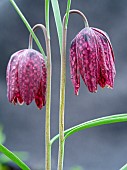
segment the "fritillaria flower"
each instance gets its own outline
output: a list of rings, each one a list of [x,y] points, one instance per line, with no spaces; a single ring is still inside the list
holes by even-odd
[[[12,55],[8,64],[7,69],[7,96],[10,102],[16,104],[17,102],[20,104],[26,103],[28,106],[33,100],[34,99],[38,108],[40,109],[45,105],[46,101],[46,82],[47,74],[46,65],[44,60],[42,56],[39,52],[32,49],[25,49],[17,52]]]
[[[78,33],[78,34],[73,40],[71,44],[70,53],[70,66],[71,78],[74,88],[75,93],[77,96],[79,91],[80,85],[80,76],[81,76],[89,91],[92,92],[97,92],[97,85],[99,84],[102,88],[106,87],[113,88],[115,75],[116,74],[114,62],[114,55],[111,43],[107,34],[101,30],[96,28],[86,27]]]

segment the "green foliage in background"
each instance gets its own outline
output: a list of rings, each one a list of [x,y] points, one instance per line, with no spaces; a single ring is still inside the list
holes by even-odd
[[[11,159],[10,159],[5,155],[2,153],[0,153],[0,170],[7,170],[7,167],[4,165],[3,164],[10,162],[11,162]],[[22,160],[25,161],[27,160],[29,156],[27,152],[23,152],[19,151],[20,152],[14,151],[13,152],[14,154]],[[4,145],[2,144],[4,144],[6,140],[6,136],[3,131],[3,127],[4,126],[0,125],[0,144]]]
[[[71,170],[85,170],[80,166],[75,166],[70,169]]]

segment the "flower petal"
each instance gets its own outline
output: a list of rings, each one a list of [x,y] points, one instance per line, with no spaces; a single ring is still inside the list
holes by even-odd
[[[115,57],[112,45],[109,37],[107,33],[104,31],[97,28],[93,28],[92,26],[92,29],[101,34],[104,36],[105,36],[105,37],[108,41],[111,51],[112,57],[113,57],[113,61],[115,61]]]
[[[74,91],[77,96],[79,91],[80,85],[80,78],[78,64],[76,52],[76,39],[74,39],[71,44],[70,51],[70,68],[71,80],[74,87]]]
[[[115,75],[116,74],[114,62],[114,53],[112,52],[113,50],[110,45],[109,42],[109,41],[105,35],[95,31],[96,35],[97,35],[98,51],[99,60],[98,79],[98,83],[99,83],[101,87],[105,87],[106,86],[112,88],[113,88]]]
[[[42,55],[38,52],[32,49],[26,49],[20,56],[18,71],[18,79],[20,92],[24,102],[28,105],[31,103],[38,91],[42,76],[42,70],[41,59]]]
[[[96,44],[94,31],[90,28],[84,28],[76,37],[76,45],[78,62],[80,73],[83,79],[83,80],[87,86],[90,92],[96,92],[97,90],[97,76],[98,64],[97,53],[96,48],[97,50]]]
[[[41,109],[44,105],[45,107],[46,101],[46,85],[47,81],[46,83],[47,75],[47,70],[44,62],[42,59],[42,79],[40,83],[39,89],[35,97],[35,101],[38,108]]]
[[[35,96],[35,100],[36,104],[39,109],[43,109],[42,108],[45,104],[46,103],[45,96],[43,93],[45,89],[44,90],[43,85],[42,81],[41,81],[39,89],[37,95]]]
[[[18,69],[19,57],[19,53],[23,52],[21,51],[19,51],[17,52],[12,55],[7,67],[6,77],[7,81],[7,96],[10,102],[14,103],[15,105],[17,102],[17,98],[21,99],[20,100],[20,103],[24,102],[23,101],[20,95],[19,89],[18,78]]]

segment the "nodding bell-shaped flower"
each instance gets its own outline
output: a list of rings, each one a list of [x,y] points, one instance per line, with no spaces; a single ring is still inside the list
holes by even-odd
[[[7,81],[7,96],[10,102],[16,104],[17,102],[20,104],[26,103],[28,106],[33,100],[34,99],[38,108],[40,109],[45,105],[46,101],[46,86],[47,72],[45,60],[43,58],[41,53],[32,49],[25,49],[17,52],[12,55],[8,64],[7,69],[6,77]]]
[[[80,85],[80,76],[81,76],[89,91],[92,92],[97,92],[97,85],[99,84],[102,88],[106,87],[113,88],[115,75],[116,73],[114,61],[114,55],[112,46],[109,38],[107,34],[103,31],[99,29],[90,27],[86,27],[78,33],[78,34],[73,40],[71,44],[70,53],[70,66],[71,78],[74,88],[75,93],[77,96],[79,91]]]

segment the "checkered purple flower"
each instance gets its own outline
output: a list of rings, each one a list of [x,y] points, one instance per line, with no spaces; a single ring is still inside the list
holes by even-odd
[[[32,49],[25,49],[17,52],[12,55],[8,64],[7,69],[7,76],[6,74],[7,82],[7,96],[10,102],[16,104],[17,102],[20,104],[26,103],[28,105],[34,100],[35,100],[37,107],[40,109],[45,105],[46,101],[46,86],[47,72],[46,65],[41,53]]]
[[[110,40],[108,36],[105,32],[101,30],[96,28],[86,27],[78,33],[78,34],[73,40],[71,44],[70,53],[70,67],[71,77],[72,83],[74,87],[75,94],[78,95],[79,90],[80,86],[80,76],[81,76],[89,91],[92,92],[97,92],[97,85],[99,84],[102,88],[107,87],[113,88],[114,84],[114,80],[116,73],[114,61],[114,55],[112,46]]]

